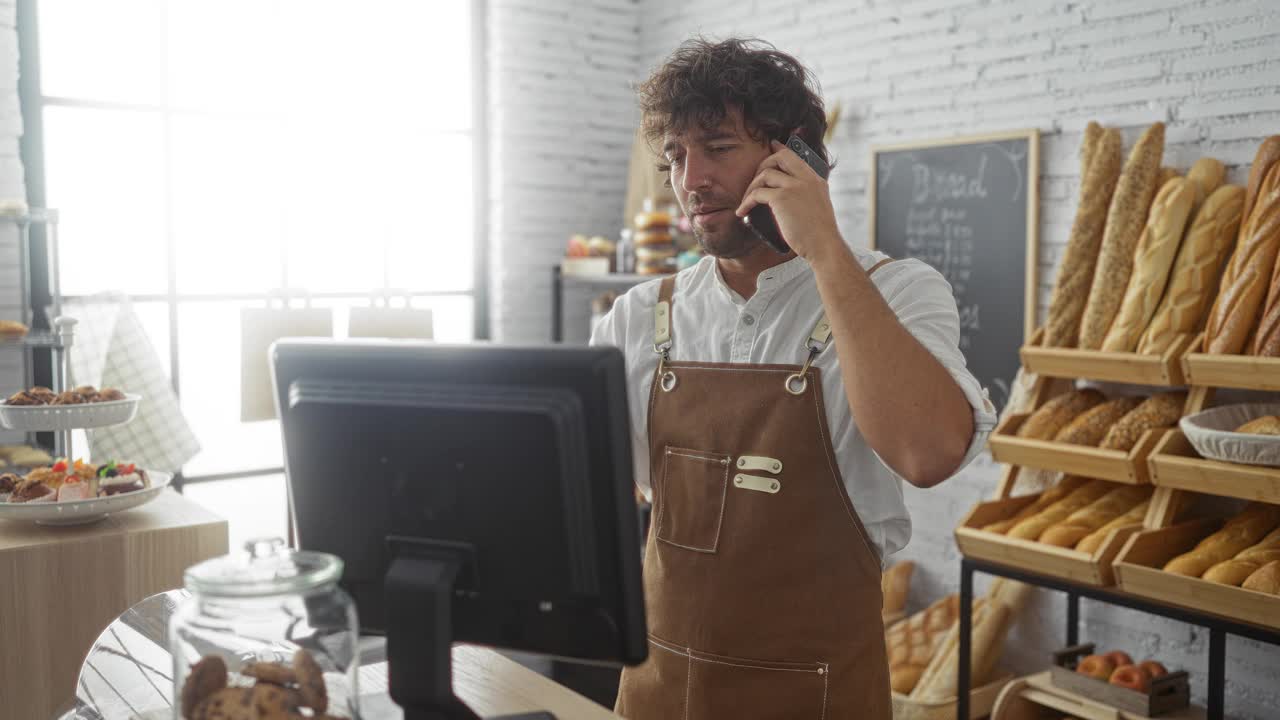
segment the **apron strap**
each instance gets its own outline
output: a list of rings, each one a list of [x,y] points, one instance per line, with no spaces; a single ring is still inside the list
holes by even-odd
[[[658,300],[655,306],[654,315],[655,328],[654,339],[654,350],[665,357],[669,356],[669,350],[672,344],[671,323],[671,309],[675,280],[675,275],[664,278],[661,282]]]
[[[785,387],[788,392],[797,395],[802,394],[807,387],[807,372],[813,361],[829,344],[831,333],[830,324],[824,311],[805,343],[808,354],[801,370],[797,373],[788,376],[785,382]],[[869,278],[882,267],[894,261],[892,258],[886,258],[873,265],[867,272]]]

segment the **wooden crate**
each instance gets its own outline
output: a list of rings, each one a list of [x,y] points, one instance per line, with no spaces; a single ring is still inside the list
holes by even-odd
[[[1150,481],[1157,486],[1280,504],[1280,468],[1233,463],[1203,458],[1194,449],[1180,430],[1169,430],[1157,444],[1148,460]]]
[[[1010,517],[1035,499],[1035,495],[999,499],[979,503],[964,519],[955,532],[957,545],[965,556],[1038,572],[1085,584],[1104,587],[1114,584],[1112,565],[1114,559],[1130,536],[1141,529],[1141,525],[1127,526],[1113,530],[1093,554],[980,530],[984,526]],[[1002,490],[1007,490],[1013,483],[1002,483]]]
[[[1133,352],[1117,352],[1047,347],[1043,346],[1044,329],[1040,328],[1019,351],[1025,369],[1043,376],[1066,378],[1081,378],[1144,385],[1179,386],[1185,383],[1182,359],[1194,339],[1190,334],[1180,335],[1163,355],[1146,355]]]
[[[1273,629],[1280,629],[1280,596],[1259,592],[1165,572],[1161,568],[1174,557],[1192,549],[1197,543],[1222,525],[1222,519],[1211,518],[1192,521],[1161,529],[1145,530],[1132,534],[1114,562],[1117,583],[1121,589],[1135,595]]]
[[[1148,716],[1138,715],[1128,711],[1118,709],[1097,700],[1055,686],[1048,672],[1042,672],[1016,680],[1008,684],[997,700],[992,712],[991,720],[1040,720],[1044,718],[1059,718],[1066,714],[1072,717],[1090,720],[1149,720]],[[1182,710],[1160,715],[1160,720],[1203,720],[1207,715],[1203,708],[1194,705]],[[1048,713],[1045,709],[1051,709],[1053,713]]]
[[[1243,355],[1217,355],[1203,352],[1203,333],[1195,339],[1182,361],[1184,378],[1189,385],[1275,391],[1280,391],[1280,358],[1262,357]]]
[[[915,700],[906,695],[894,692],[892,696],[893,714],[894,720],[956,720],[956,698],[940,701],[927,701]],[[969,716],[970,720],[976,720],[990,715],[997,699],[1005,685],[1013,679],[1010,675],[1006,676],[970,691]]]
[[[1187,671],[1170,672],[1160,677],[1151,679],[1149,691],[1143,692],[1112,684],[1108,681],[1076,672],[1077,663],[1087,656],[1095,653],[1095,644],[1089,643],[1068,647],[1053,653],[1053,663],[1050,667],[1050,677],[1056,687],[1099,701],[1118,709],[1145,716],[1164,715],[1187,708],[1190,704],[1190,692]]]
[[[1149,482],[1147,459],[1163,431],[1147,431],[1130,451],[1108,450],[1095,447],[1017,437],[1016,433],[1031,413],[1009,414],[997,427],[989,438],[989,445],[992,456],[997,462],[1059,471],[1072,474],[1130,484],[1144,484]]]

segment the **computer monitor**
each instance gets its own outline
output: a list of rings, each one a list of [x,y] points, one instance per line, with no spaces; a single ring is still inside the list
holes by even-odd
[[[576,347],[449,346],[418,342],[282,340],[271,349],[273,379],[282,431],[291,511],[299,547],[335,554],[346,562],[342,585],[355,599],[363,632],[386,633],[391,697],[405,709],[405,718],[477,718],[453,696],[449,647],[460,641],[578,660],[636,664],[647,654],[640,562],[641,540],[634,497],[623,357],[617,349]]]

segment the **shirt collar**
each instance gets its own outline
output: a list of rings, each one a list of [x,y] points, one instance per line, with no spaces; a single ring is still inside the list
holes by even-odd
[[[780,264],[766,269],[757,276],[757,293],[771,293],[789,283],[793,280],[810,272],[812,268],[805,259],[798,255]],[[707,259],[712,265],[715,283],[720,292],[735,305],[745,304],[746,300],[728,286],[724,280],[717,261],[714,257],[708,255]]]

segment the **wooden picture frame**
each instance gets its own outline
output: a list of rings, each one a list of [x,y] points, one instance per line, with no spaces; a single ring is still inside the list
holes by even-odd
[[[974,145],[1021,140],[1026,140],[1028,147],[1027,157],[1026,202],[1026,241],[1024,295],[1024,333],[1022,344],[1029,342],[1035,332],[1038,318],[1039,223],[1040,130],[1033,128],[1002,132],[957,136],[937,139],[871,146],[869,161],[869,231],[870,249],[875,250],[879,247],[876,235],[877,219],[877,197],[879,181],[878,155],[882,153],[965,145]]]

